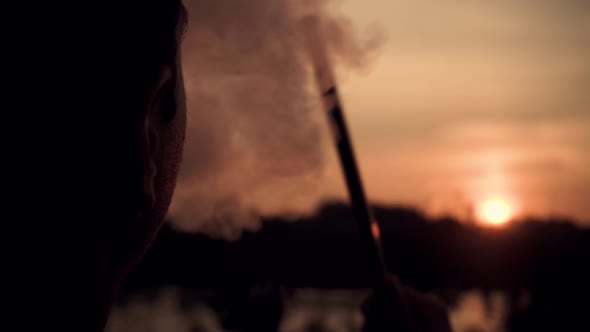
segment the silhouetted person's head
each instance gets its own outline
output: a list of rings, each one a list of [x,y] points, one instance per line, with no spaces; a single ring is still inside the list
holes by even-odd
[[[29,8],[14,33],[19,36],[5,49],[10,53],[16,53],[15,62],[4,63],[6,67],[14,66],[20,70],[9,82],[12,96],[19,103],[10,109],[23,118],[21,122],[11,122],[18,127],[15,143],[20,145],[11,160],[18,165],[16,172],[7,176],[19,180],[12,194],[15,198],[13,208],[18,212],[28,238],[22,266],[14,268],[23,278],[24,289],[49,290],[54,298],[39,295],[39,300],[69,302],[67,321],[80,321],[100,329],[113,296],[125,275],[146,250],[159,228],[171,200],[182,152],[185,127],[185,105],[180,56],[180,45],[186,22],[186,14],[180,0],[102,1],[72,2],[77,5],[50,2]],[[66,318],[53,317],[57,322]],[[78,326],[80,331],[90,328]]]

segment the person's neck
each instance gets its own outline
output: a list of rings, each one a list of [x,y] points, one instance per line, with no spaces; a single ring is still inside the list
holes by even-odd
[[[29,316],[24,323],[38,328],[26,328],[22,330],[48,330],[101,332],[105,328],[110,310],[117,293],[120,283],[114,281],[106,269],[102,268],[103,264],[94,264],[98,261],[84,254],[81,260],[56,256],[48,257],[44,255],[43,261],[37,260],[38,264],[32,265],[26,273],[27,277],[17,282],[18,287],[24,291],[21,302],[23,306],[18,310],[24,317]]]

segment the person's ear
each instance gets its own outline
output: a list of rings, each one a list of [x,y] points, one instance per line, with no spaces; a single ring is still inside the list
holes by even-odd
[[[164,66],[160,72],[154,85],[148,90],[146,110],[143,123],[142,136],[144,175],[144,194],[147,201],[148,209],[152,207],[156,199],[155,186],[155,180],[157,172],[157,159],[160,137],[163,127],[162,115],[167,111],[163,110],[169,105],[164,104],[166,99],[172,92],[173,86],[173,75],[171,66]]]

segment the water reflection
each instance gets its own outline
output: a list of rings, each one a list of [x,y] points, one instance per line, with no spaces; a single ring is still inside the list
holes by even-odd
[[[213,332],[224,331],[218,318],[220,313],[212,308],[209,301],[215,293],[210,291],[199,291],[188,294],[184,291],[174,287],[166,287],[151,293],[137,294],[124,298],[114,309],[106,331],[111,332]],[[293,292],[285,301],[285,307],[278,331],[285,332],[315,331],[332,332],[346,332],[359,331],[363,320],[359,308],[363,300],[368,295],[366,290],[328,290],[300,289]],[[477,290],[460,292],[452,302],[450,313],[452,327],[455,332],[503,332],[509,309],[513,305],[524,304],[522,297],[513,298],[502,292],[484,292]]]
[[[505,330],[504,328],[508,313],[508,298],[505,293],[499,292],[492,292],[486,296],[480,291],[475,290],[466,292],[460,295],[457,305],[451,309],[451,324],[454,331],[462,332],[463,331],[500,332]]]

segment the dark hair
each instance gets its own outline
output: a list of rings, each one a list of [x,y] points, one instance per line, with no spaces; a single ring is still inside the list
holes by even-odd
[[[101,202],[101,188],[108,185],[106,179],[118,180],[113,174],[132,173],[134,165],[125,162],[136,149],[131,140],[133,132],[139,126],[137,112],[145,111],[145,98],[164,65],[175,66],[180,39],[188,18],[180,0],[104,0],[97,1],[61,2],[45,2],[31,11],[25,23],[12,30],[11,39],[4,42],[6,53],[13,58],[5,62],[7,89],[6,105],[11,105],[9,115],[14,117],[11,135],[18,138],[18,147],[9,159],[17,161],[21,182],[16,188],[45,188],[49,191],[61,188],[60,194],[38,194],[44,198],[35,204],[46,204],[47,211],[65,208],[57,201],[72,201],[68,208],[84,207],[93,201]],[[81,192],[94,196],[86,198],[75,194]],[[29,201],[22,198],[20,203],[28,207]],[[30,218],[40,225],[43,219]],[[118,171],[125,166],[128,170]]]
[[[71,93],[65,101],[70,102],[74,98],[109,101],[108,93],[121,92],[111,96],[119,100],[141,95],[157,76],[163,64],[174,65],[182,32],[186,26],[187,15],[181,0],[105,0],[93,2],[80,2],[74,7],[71,1],[64,5],[54,3],[47,13],[40,14],[29,21],[30,35],[20,38],[31,45],[26,47],[36,48],[35,52],[30,52],[32,66],[27,66],[37,81],[74,80],[83,84],[69,87]],[[49,82],[47,93],[54,96],[53,85]]]
[[[147,0],[142,3],[138,9],[139,24],[134,32],[137,33],[135,40],[140,42],[138,50],[147,53],[135,55],[141,60],[142,56],[148,61],[147,66],[166,64],[171,65],[175,63],[178,49],[183,34],[186,28],[187,20],[187,14],[180,0]]]
[[[145,89],[144,84],[149,84],[164,64],[174,67],[178,50],[187,22],[187,14],[180,0],[146,0],[137,2],[137,6],[122,11],[117,15],[118,22],[114,23],[113,39],[107,42],[106,47],[112,47],[115,56],[112,60],[116,61],[120,65],[115,65],[120,74],[127,72],[132,85],[140,89]]]
[[[63,294],[73,295],[83,303],[96,294],[73,294],[82,289],[92,290],[92,280],[85,279],[102,258],[98,238],[107,236],[114,242],[125,238],[127,215],[117,215],[120,202],[127,198],[137,167],[133,163],[138,157],[138,142],[132,142],[139,117],[129,115],[141,111],[145,95],[164,65],[175,66],[182,28],[186,25],[186,14],[180,0],[104,0],[99,1],[15,3],[31,7],[8,11],[16,18],[3,42],[5,94],[6,123],[13,124],[4,129],[8,148],[3,150],[7,168],[3,177],[3,189],[11,207],[20,214],[9,226],[8,234],[14,234],[13,260],[6,269],[8,277],[17,276],[15,289],[26,293],[15,296],[15,311],[29,318],[31,307],[30,299],[35,299],[35,319],[18,321],[26,325],[60,326],[60,330],[84,330],[70,328],[87,318],[84,306],[76,302],[69,302]],[[60,310],[74,310],[65,320]],[[61,307],[65,303],[71,307]]]

